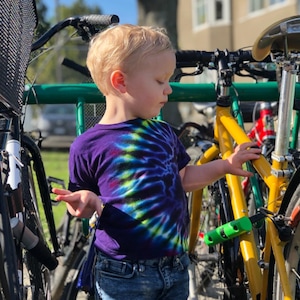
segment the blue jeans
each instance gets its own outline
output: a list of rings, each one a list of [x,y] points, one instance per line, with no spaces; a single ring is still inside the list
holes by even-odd
[[[97,262],[95,268],[95,299],[100,300],[154,300],[158,299],[169,300],[187,300],[189,293],[189,278],[187,269],[190,262],[188,255],[186,253],[180,256],[164,257],[159,259],[139,260],[135,262],[127,260],[115,260],[99,252],[97,255]]]

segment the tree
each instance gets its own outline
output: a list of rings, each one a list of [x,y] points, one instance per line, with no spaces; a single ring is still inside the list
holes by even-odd
[[[138,0],[138,25],[156,26],[165,28],[167,31],[174,48],[178,50],[177,27],[177,14],[178,0],[150,0]],[[182,122],[181,115],[178,109],[178,103],[167,103],[163,110],[163,116],[166,121],[175,126],[179,126]]]
[[[163,0],[165,1],[157,0],[150,0],[152,1],[144,0],[138,0],[138,25],[156,26],[161,27],[165,27],[171,40],[174,48],[176,49],[178,48],[177,35],[177,14],[178,0]]]
[[[66,28],[57,34],[47,43],[46,47],[48,48],[52,47],[52,50],[41,55],[41,57],[33,62],[30,66],[27,73],[30,80],[40,84],[43,83],[67,83],[87,81],[86,77],[66,67],[61,64],[64,57],[72,60],[81,65],[85,65],[85,62],[88,49],[88,44],[79,39],[71,39],[72,34],[76,36],[74,28]],[[89,7],[84,0],[76,0],[71,6],[59,5],[56,10],[56,14],[50,22],[53,24],[66,18],[74,16],[78,16],[90,14],[101,14],[101,9],[94,5]],[[45,7],[41,1],[38,2],[37,8],[39,5],[42,9],[38,11],[38,17],[43,19],[46,12]],[[44,31],[37,31],[39,37]],[[36,57],[38,53],[34,53]]]

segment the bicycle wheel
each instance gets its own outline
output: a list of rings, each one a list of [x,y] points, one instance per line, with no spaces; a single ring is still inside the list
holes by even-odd
[[[234,238],[224,242],[219,245],[220,261],[219,271],[224,279],[223,279],[225,284],[224,291],[223,300],[232,300],[247,299],[247,289],[245,284],[246,278],[245,279],[244,265],[242,256],[239,245],[239,238]],[[218,189],[217,191],[220,204],[220,218],[221,224],[225,224],[233,220],[234,220],[232,209],[230,196],[225,178],[221,178],[217,183],[218,185]]]
[[[23,266],[22,272],[23,288],[24,292],[23,299],[42,300],[51,300],[51,283],[50,270],[43,265],[31,252],[20,248],[19,258]],[[40,217],[37,200],[32,173],[33,171],[30,162],[30,156],[27,155],[26,151],[23,151],[22,156],[22,161],[24,165],[22,169],[22,184],[24,207],[25,208],[23,220],[25,225],[29,229],[38,237],[40,241],[44,241],[45,237]]]
[[[17,256],[15,248],[14,238],[12,232],[10,224],[10,218],[8,206],[8,198],[4,190],[5,180],[3,180],[3,165],[4,165],[2,156],[2,162],[1,169],[0,192],[0,299],[10,299],[21,300],[21,291],[19,285],[17,265]]]
[[[77,255],[75,260],[72,266],[70,266],[68,274],[64,284],[64,289],[60,299],[63,300],[67,299],[68,300],[74,300],[78,299],[83,300],[93,300],[94,296],[84,291],[80,290],[77,286],[80,274],[80,271],[85,261],[89,245],[86,245]],[[93,271],[92,269],[91,272]]]
[[[216,206],[208,187],[202,193],[202,205],[199,220],[199,227],[197,227],[197,235],[195,243],[192,238],[192,244],[190,244],[189,255],[192,263],[189,269],[190,281],[190,299],[197,299],[197,294],[204,296],[212,295],[215,290],[212,286],[216,284],[216,274],[218,259],[219,257],[215,247],[208,247],[204,242],[204,234],[208,231],[215,228],[217,220]],[[189,198],[189,204],[193,201],[201,201],[198,197],[200,195],[196,194],[190,193]],[[191,215],[191,226],[195,227],[194,221],[196,220]],[[193,243],[195,247],[191,247]]]
[[[288,275],[289,285],[291,289],[292,295],[292,299],[300,299],[300,250],[300,229],[299,220],[300,194],[300,185],[298,184],[291,197],[285,213],[285,216],[288,220],[291,216],[295,216],[292,218],[298,220],[294,228],[294,234],[290,240],[285,247],[284,251],[285,263]],[[281,286],[280,279],[279,275],[276,269],[276,263],[273,270],[274,279],[273,277],[273,299],[278,300],[282,300],[284,299]],[[296,212],[297,216],[294,215]]]
[[[90,240],[83,232],[83,227],[82,220],[73,216],[68,211],[67,210],[57,231],[57,235],[60,242],[63,255],[61,258],[61,262],[54,272],[52,280],[52,300],[60,300],[91,299],[88,294],[79,290],[77,287],[77,283],[80,270],[86,256]]]

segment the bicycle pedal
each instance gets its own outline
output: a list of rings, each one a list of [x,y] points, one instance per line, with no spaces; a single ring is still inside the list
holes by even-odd
[[[66,188],[64,180],[50,176],[47,179],[47,181],[51,188],[51,184],[54,183],[57,185],[61,186],[64,190]]]

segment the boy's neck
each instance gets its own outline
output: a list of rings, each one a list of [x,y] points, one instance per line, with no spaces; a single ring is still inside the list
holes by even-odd
[[[135,119],[138,117],[131,115],[133,114],[129,113],[121,107],[118,108],[106,107],[105,113],[99,122],[99,124],[107,124],[105,125],[112,124],[116,124],[125,122],[131,120]]]

